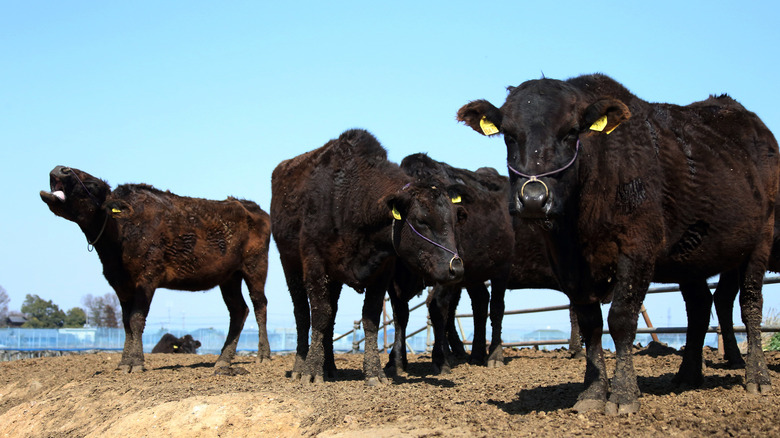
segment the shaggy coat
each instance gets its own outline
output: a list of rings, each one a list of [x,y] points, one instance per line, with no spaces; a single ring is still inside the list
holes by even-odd
[[[610,413],[637,411],[639,391],[630,351],[636,331],[637,316],[650,281],[680,283],[689,319],[688,343],[677,380],[697,384],[701,379],[701,345],[708,322],[712,298],[705,279],[721,272],[737,271],[743,319],[748,331],[747,389],[752,392],[769,390],[770,381],[760,344],[762,281],[772,245],[776,193],[778,188],[778,147],[775,138],[757,116],[726,95],[683,106],[643,102],[611,78],[598,73],[562,81],[549,79],[535,80],[510,88],[506,102],[499,109],[483,99],[472,102],[459,109],[457,118],[484,135],[504,134],[512,189],[510,207],[518,218],[535,224],[547,241],[548,255],[559,282],[574,304],[586,345],[588,358],[584,390],[574,408],[578,410],[603,409]],[[610,390],[601,344],[602,322],[600,303],[612,300],[608,322],[617,351],[616,369]]]
[[[126,337],[122,357],[117,368],[129,372],[144,370],[142,335],[154,292],[158,288],[192,291],[206,290],[219,286],[230,314],[229,332],[215,367],[229,367],[235,354],[238,339],[249,311],[241,292],[241,281],[245,281],[253,304],[259,331],[258,361],[271,359],[266,330],[266,306],[265,286],[270,238],[270,218],[258,205],[250,201],[232,198],[222,201],[183,197],[142,184],[119,185],[113,192],[106,182],[78,169],[58,166],[50,172],[50,192],[41,191],[40,196],[54,214],[77,223],[97,253],[103,265],[103,274],[119,297]]]
[[[453,255],[456,251],[454,224],[458,211],[465,218],[465,212],[452,205],[445,189],[415,183],[387,158],[385,150],[371,134],[363,130],[350,130],[319,148],[278,164],[272,175],[272,230],[293,302],[298,334],[297,352],[292,376],[306,383],[322,381],[335,372],[332,349],[333,328],[341,287],[345,284],[365,294],[362,319],[365,335],[364,373],[367,385],[386,382],[377,351],[377,334],[383,299],[398,261],[430,283],[448,283],[460,280],[464,274],[461,260]],[[311,346],[307,339],[311,328]]]

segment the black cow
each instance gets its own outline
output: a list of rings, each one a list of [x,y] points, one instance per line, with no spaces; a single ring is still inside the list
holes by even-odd
[[[429,312],[434,330],[434,343],[432,358],[435,373],[449,373],[447,338],[458,355],[466,354],[455,331],[452,317],[463,286],[467,290],[471,299],[474,318],[474,335],[470,363],[485,364],[486,326],[489,300],[492,333],[487,360],[488,368],[503,365],[503,350],[501,346],[501,334],[504,309],[504,295],[506,289],[536,288],[559,289],[557,281],[544,254],[543,242],[540,236],[530,231],[526,225],[518,222],[515,230],[507,208],[509,180],[491,168],[482,168],[475,172],[450,166],[435,160],[424,154],[413,154],[402,159],[401,167],[406,173],[420,181],[434,185],[454,187],[451,197],[466,208],[469,216],[455,228],[459,252],[464,262],[465,274],[462,282],[452,285],[435,285],[428,300]],[[419,281],[409,280],[408,274],[401,272],[390,292],[396,326],[394,346],[386,369],[390,372],[405,369],[407,363],[405,343],[406,323],[408,319],[408,300],[419,292],[422,286]],[[581,344],[577,330],[572,337],[571,349],[576,352]],[[485,281],[491,281],[491,294],[487,289]]]
[[[367,385],[374,385],[388,381],[381,368],[377,347],[377,334],[383,299],[398,259],[430,283],[447,283],[460,280],[463,275],[463,265],[456,252],[454,225],[457,217],[465,218],[465,210],[451,204],[446,187],[434,187],[417,183],[403,173],[397,165],[387,160],[386,151],[371,134],[363,130],[349,130],[320,148],[280,163],[272,173],[272,229],[293,302],[298,334],[297,354],[292,376],[304,382],[323,382],[325,373],[330,377],[335,371],[332,349],[333,328],[338,299],[343,283],[365,294],[363,312],[365,339],[364,372]],[[307,340],[311,326],[311,347]]]
[[[727,96],[714,97],[686,106],[647,103],[607,76],[595,74],[562,81],[549,79],[533,80],[511,88],[505,104],[499,109],[484,100],[473,101],[460,109],[457,118],[484,135],[503,134],[506,145],[512,190],[511,208],[516,217],[534,224],[547,241],[547,249],[559,282],[574,304],[586,345],[588,359],[585,375],[585,388],[574,408],[579,411],[603,409],[612,414],[639,410],[639,393],[631,353],[639,309],[651,281],[680,283],[688,315],[687,346],[677,380],[694,385],[701,382],[701,349],[713,300],[705,280],[716,273],[737,271],[741,290],[740,303],[748,334],[746,384],[748,392],[769,391],[770,380],[760,343],[762,283],[772,244],[776,192],[778,188],[778,147],[775,138],[758,117]],[[612,299],[608,324],[616,346],[617,364],[608,400],[609,385],[601,346],[602,322],[600,303]]]
[[[179,338],[170,333],[165,333],[153,348],[151,353],[176,353],[195,354],[200,346],[201,348],[201,342],[195,339],[189,334]]]
[[[222,201],[183,197],[143,184],[127,184],[118,186],[113,192],[106,182],[78,169],[59,166],[50,171],[50,192],[41,191],[40,196],[54,214],[77,223],[102,262],[104,276],[117,294],[122,310],[122,318],[126,336],[122,357],[117,368],[129,372],[145,370],[142,343],[142,336],[153,295],[157,288],[193,291],[205,290],[219,286],[230,315],[228,335],[216,364],[218,374],[227,374],[231,364],[248,310],[240,289],[242,280],[246,282],[254,308],[259,331],[258,361],[271,359],[266,330],[267,301],[265,292],[270,236],[270,217],[258,205],[250,201],[232,198]]]

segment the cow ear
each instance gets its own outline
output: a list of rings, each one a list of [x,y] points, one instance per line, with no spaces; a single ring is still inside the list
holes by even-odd
[[[479,133],[488,136],[500,133],[503,116],[500,110],[486,100],[477,100],[469,103],[460,108],[457,113],[457,120],[466,124]]]
[[[631,117],[630,111],[624,103],[618,100],[610,98],[603,98],[588,106],[584,112],[581,123],[583,130],[588,129],[594,131],[601,132],[609,134],[622,123]]]
[[[409,197],[402,193],[395,193],[384,197],[379,201],[393,219],[400,220],[404,219],[407,215],[409,202]]]
[[[103,209],[105,210],[114,217],[119,217],[131,215],[133,213],[133,209],[131,205],[123,200],[110,199],[103,203]]]

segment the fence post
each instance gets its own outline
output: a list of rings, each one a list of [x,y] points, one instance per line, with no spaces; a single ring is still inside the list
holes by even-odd
[[[640,310],[644,319],[645,323],[648,328],[654,328],[648,314],[644,305],[642,304],[641,308]],[[659,342],[659,339],[656,333],[652,332],[651,336],[654,342]]]
[[[354,320],[353,331],[352,353],[358,353],[359,351],[359,342],[357,339],[357,332],[360,328],[360,320],[356,320],[355,322]]]

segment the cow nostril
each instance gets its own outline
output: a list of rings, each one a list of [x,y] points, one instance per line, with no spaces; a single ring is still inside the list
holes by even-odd
[[[541,211],[548,199],[549,195],[549,190],[546,184],[540,180],[534,178],[527,181],[522,185],[518,198],[518,204],[521,204],[525,210]]]
[[[462,276],[464,272],[463,261],[459,256],[455,255],[451,259],[449,263],[449,272],[453,275],[458,277]]]

